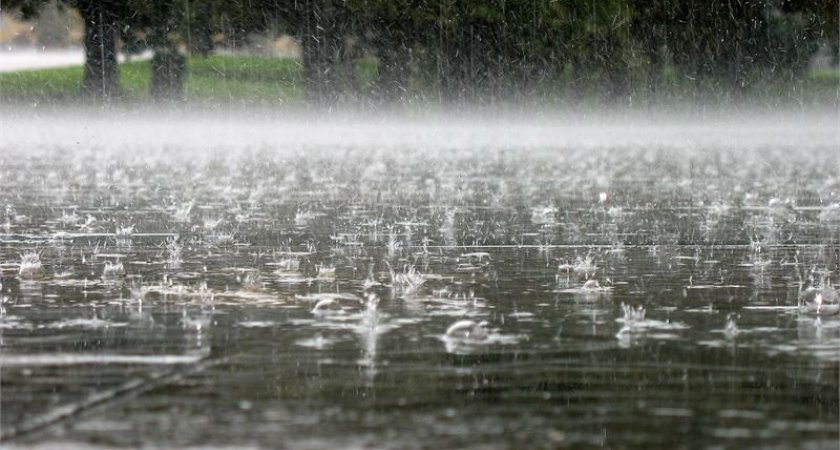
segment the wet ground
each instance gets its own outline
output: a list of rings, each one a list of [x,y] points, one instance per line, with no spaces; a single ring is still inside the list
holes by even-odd
[[[106,117],[90,121],[37,117],[19,121],[6,115],[0,152],[0,282],[0,433],[7,448],[161,447],[252,448],[837,448],[840,437],[840,319],[836,292],[840,259],[840,135],[832,118],[684,125],[496,123],[444,125],[238,122],[223,118],[180,126],[128,118],[111,127]]]

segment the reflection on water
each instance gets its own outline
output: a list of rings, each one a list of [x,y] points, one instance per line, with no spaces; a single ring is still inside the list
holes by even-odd
[[[459,144],[457,153],[438,146],[430,157],[422,147],[320,149],[237,147],[235,152],[207,151],[169,157],[159,151],[144,157],[118,149],[74,152],[65,144],[0,151],[0,357],[2,381],[2,434],[12,445],[87,444],[204,447],[547,448],[568,446],[671,447],[683,441],[699,447],[832,447],[837,441],[840,344],[837,285],[840,256],[840,176],[835,147],[815,141],[793,165],[786,144],[694,149],[690,146],[546,147],[531,151]]]

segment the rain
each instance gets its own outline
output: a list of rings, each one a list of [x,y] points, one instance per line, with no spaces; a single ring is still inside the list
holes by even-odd
[[[162,1],[9,0],[0,9],[0,402],[0,445],[10,449],[276,449],[757,448],[837,448],[840,424],[840,14],[837,3],[781,1],[664,2],[604,1]]]

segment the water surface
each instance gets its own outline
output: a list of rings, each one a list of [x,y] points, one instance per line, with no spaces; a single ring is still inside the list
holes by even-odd
[[[553,121],[365,121],[262,118],[250,121],[215,116],[189,122],[107,115],[4,117],[0,159],[0,219],[2,434],[9,448],[127,447],[278,448],[837,448],[840,322],[828,293],[836,288],[840,258],[840,135],[831,116],[669,122]],[[824,306],[803,303],[814,286],[824,290]]]

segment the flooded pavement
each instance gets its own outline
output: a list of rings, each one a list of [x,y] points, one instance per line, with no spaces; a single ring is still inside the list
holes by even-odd
[[[837,290],[840,277],[840,137],[834,116],[817,121],[687,125],[508,124],[411,126],[405,123],[368,125],[220,121],[182,129],[127,118],[112,130],[102,121],[4,120],[4,139],[0,145],[0,308],[0,432],[7,448],[535,448],[836,448],[840,434],[840,321]]]

